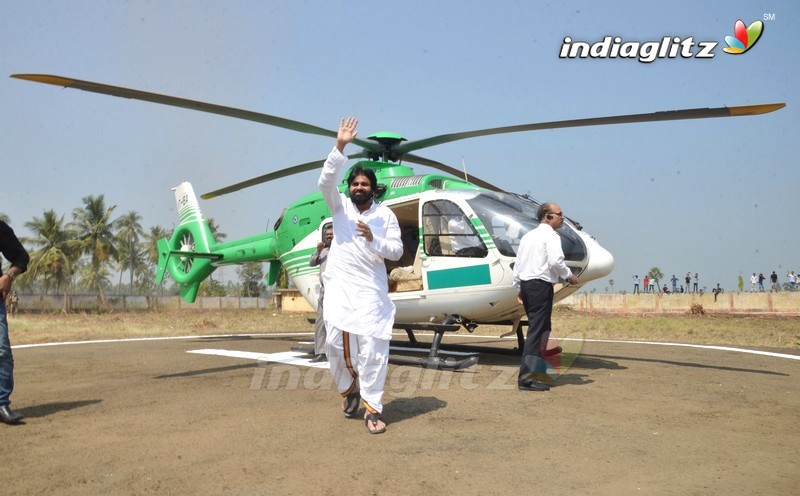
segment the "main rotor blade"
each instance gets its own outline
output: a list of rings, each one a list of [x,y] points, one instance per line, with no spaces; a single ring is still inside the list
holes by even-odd
[[[13,78],[76,89],[125,98],[147,101],[155,103],[210,113],[257,122],[283,128],[310,134],[336,138],[337,132],[301,122],[256,112],[213,104],[176,97],[99,83],[85,81],[53,75],[29,74],[13,74]],[[380,149],[380,145],[372,142],[356,139],[352,142],[377,153]]]
[[[689,109],[657,112],[653,113],[580,119],[509,126],[440,135],[420,140],[407,142],[399,145],[396,152],[400,155],[428,147],[464,139],[491,135],[550,129],[644,122],[663,121],[756,115],[772,112],[785,107],[785,103],[767,104],[730,107]]]
[[[295,174],[312,170],[320,167],[324,164],[325,160],[316,160],[308,163],[298,165],[262,175],[255,178],[250,179],[207,193],[201,195],[201,199],[210,199],[266,182]]]
[[[325,161],[324,159],[305,163],[294,166],[269,173],[250,179],[207,193],[201,195],[201,198],[206,200],[234,192],[246,188],[299,173],[321,168]],[[365,154],[359,153],[348,157],[352,159],[362,158]]]
[[[411,154],[407,154],[403,156],[403,160],[414,163],[431,167],[450,174],[458,178],[464,177],[465,173],[457,169],[436,161],[428,159]],[[474,176],[467,174],[465,179],[472,184],[494,191],[501,192],[503,190],[489,183]]]

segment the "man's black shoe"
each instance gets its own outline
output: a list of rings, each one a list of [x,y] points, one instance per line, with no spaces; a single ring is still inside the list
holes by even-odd
[[[22,420],[23,416],[18,413],[13,411],[8,405],[3,405],[5,406],[0,406],[0,421],[7,424],[11,425],[18,424]]]
[[[312,363],[314,363],[327,362],[328,360],[326,354],[321,354],[317,355],[309,361]]]
[[[546,391],[550,390],[550,386],[547,385],[540,382],[532,381],[526,381],[524,382],[519,382],[518,385],[519,390],[528,391]]]

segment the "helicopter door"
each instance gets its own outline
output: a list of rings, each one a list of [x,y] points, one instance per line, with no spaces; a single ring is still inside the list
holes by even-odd
[[[479,219],[467,208],[463,208],[455,201],[443,198],[440,192],[424,192],[420,199],[420,221],[422,241],[421,254],[421,265],[424,289],[429,290],[457,290],[468,287],[494,285],[499,284],[503,276],[503,270],[495,253],[488,249],[481,235],[485,230]]]

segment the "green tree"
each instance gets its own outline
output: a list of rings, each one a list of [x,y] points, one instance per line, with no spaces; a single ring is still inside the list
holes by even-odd
[[[609,281],[608,281],[611,288],[612,293],[613,292],[613,288],[615,284],[615,283],[614,279],[609,279]]]
[[[655,281],[656,291],[660,291],[661,287],[659,283],[664,277],[663,271],[657,267],[652,267],[647,275],[650,279]]]
[[[152,266],[148,265],[145,265],[137,270],[137,275],[134,286],[138,294],[143,294],[149,297],[155,289],[155,272]]]
[[[159,225],[155,225],[150,228],[149,233],[145,234],[146,242],[146,247],[145,249],[147,260],[152,266],[157,266],[159,257],[158,245],[158,241],[163,238],[169,239],[172,234],[163,227]]]
[[[198,296],[225,296],[227,295],[225,287],[217,280],[210,277],[201,283],[198,292]]]
[[[147,260],[145,251],[143,247],[143,243],[136,243],[133,247],[134,252],[129,252],[130,248],[126,245],[120,245],[118,253],[120,273],[119,287],[121,288],[121,273],[123,267],[131,268],[137,277],[130,281],[129,291],[133,292],[135,288],[139,286],[137,282],[139,279],[139,274],[150,267]],[[150,274],[155,274],[152,269]]]
[[[144,255],[140,246],[140,237],[144,237],[145,233],[140,223],[141,217],[136,211],[130,211],[115,220],[114,225],[117,230],[116,236],[117,238],[116,243],[119,248],[118,253],[118,258],[120,265],[120,286],[123,270],[127,269],[130,277],[130,288],[133,289],[135,274],[138,269],[141,268],[144,262]]]
[[[24,225],[35,235],[33,237],[23,238],[23,242],[35,248],[31,251],[31,258],[27,272],[22,276],[31,279],[41,279],[44,284],[46,295],[51,284],[55,283],[57,291],[63,291],[64,299],[62,312],[67,312],[67,307],[69,283],[73,273],[74,264],[79,256],[79,252],[69,247],[69,241],[74,237],[74,233],[65,226],[63,214],[60,218],[52,209],[44,212],[41,218],[35,217]]]
[[[264,275],[262,263],[258,262],[249,262],[243,264],[237,268],[237,273],[242,284],[242,296],[251,297],[259,296],[265,287],[263,283]]]
[[[207,220],[209,227],[209,229],[217,242],[219,242],[227,238],[227,234],[219,230],[219,226],[216,223],[213,218],[208,218]]]
[[[158,241],[163,238],[169,239],[172,234],[159,224],[151,227],[149,231],[145,236],[145,255],[150,268],[150,273],[154,281],[159,259]],[[159,293],[163,295],[163,284],[164,280],[163,279],[159,285]],[[164,278],[169,277],[169,273],[165,272]]]
[[[282,264],[277,279],[277,284],[279,289],[285,289],[289,287],[289,278],[284,266]]]
[[[117,205],[106,207],[104,195],[94,196],[90,195],[82,199],[83,207],[74,209],[73,214],[73,221],[69,226],[76,231],[77,239],[70,241],[70,247],[89,257],[89,263],[78,271],[83,283],[96,292],[100,304],[104,306],[106,302],[104,286],[108,284],[108,267],[110,262],[117,259],[118,253],[116,245],[117,238],[114,233],[114,221],[110,218]]]

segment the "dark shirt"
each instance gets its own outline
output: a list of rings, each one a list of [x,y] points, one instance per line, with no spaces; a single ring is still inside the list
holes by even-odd
[[[29,255],[14,233],[13,229],[4,222],[0,220],[0,251],[11,264],[19,268],[21,272],[26,272],[29,260]],[[0,275],[3,273],[0,268]]]

